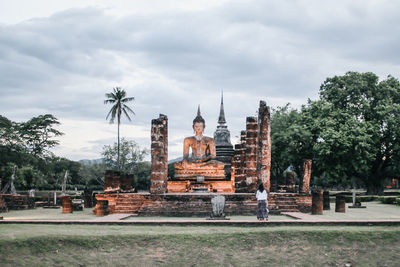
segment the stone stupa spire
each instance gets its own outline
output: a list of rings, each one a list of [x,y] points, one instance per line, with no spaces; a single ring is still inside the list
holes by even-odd
[[[234,151],[233,152],[233,147],[230,140],[230,133],[226,124],[223,99],[223,92],[221,92],[221,98],[220,111],[218,119],[218,123],[217,128],[214,134],[214,140],[215,140],[217,160],[224,162],[226,167],[229,173],[231,163],[231,159],[233,155]]]
[[[221,99],[220,112],[218,120],[218,124],[222,125],[221,126],[226,124],[224,109],[223,98],[223,90],[221,93]]]

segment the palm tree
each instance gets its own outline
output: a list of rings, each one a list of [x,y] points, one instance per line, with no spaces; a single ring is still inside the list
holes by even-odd
[[[105,95],[107,99],[104,102],[104,104],[114,104],[106,117],[107,121],[110,116],[110,123],[114,123],[115,118],[117,117],[118,127],[118,149],[117,162],[118,170],[120,170],[120,127],[121,115],[123,112],[130,122],[131,119],[128,112],[136,115],[130,107],[126,105],[126,103],[134,100],[134,97],[126,97],[126,92],[119,87],[115,87],[111,93],[106,93]]]

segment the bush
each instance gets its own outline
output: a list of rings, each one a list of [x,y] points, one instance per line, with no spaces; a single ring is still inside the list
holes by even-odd
[[[379,197],[379,201],[384,204],[396,204],[397,200],[396,201],[397,197],[393,196],[385,196],[383,197]]]
[[[400,206],[400,197],[399,197],[397,198],[396,199],[396,204]]]

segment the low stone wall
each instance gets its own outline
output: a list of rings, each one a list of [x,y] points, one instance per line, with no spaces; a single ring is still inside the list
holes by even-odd
[[[212,210],[211,203],[211,198],[216,195],[221,195],[225,196],[225,214],[230,215],[256,215],[257,203],[254,193],[248,193],[221,194],[217,193],[203,194],[195,193],[180,193],[152,194],[146,193],[142,194],[134,193],[126,193],[124,194],[96,194],[96,200],[108,200],[108,205],[109,213],[134,213],[145,216],[154,216],[158,215],[167,216],[208,216]],[[311,209],[311,196],[291,193],[270,193],[268,199],[268,207],[270,212],[277,213],[284,211],[296,211],[309,212]],[[93,212],[96,213],[97,205]]]
[[[27,195],[18,195],[6,194],[2,194],[1,197],[6,204],[7,209],[10,210],[18,210],[29,209],[33,209],[35,205],[34,201],[35,200]]]

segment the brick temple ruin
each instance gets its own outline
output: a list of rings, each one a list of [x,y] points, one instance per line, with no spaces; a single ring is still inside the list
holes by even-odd
[[[132,189],[127,183],[127,176],[123,177],[123,182],[118,182],[118,175],[106,174],[106,193],[96,195],[97,200],[108,200],[108,213],[135,213],[141,215],[157,215],[178,216],[209,215],[211,208],[211,198],[217,194],[223,194],[226,200],[225,205],[225,213],[229,215],[252,215],[256,213],[257,202],[255,196],[258,185],[262,182],[268,193],[268,206],[271,212],[294,211],[310,212],[312,199],[309,190],[311,172],[311,160],[304,160],[303,176],[298,187],[294,186],[294,178],[290,172],[287,180],[288,184],[279,188],[285,188],[275,192],[271,191],[271,179],[270,175],[271,161],[271,132],[270,109],[263,100],[259,102],[258,117],[246,117],[246,130],[241,131],[239,144],[232,146],[230,139],[230,134],[226,124],[223,102],[221,98],[220,114],[218,120],[218,126],[213,138],[204,139],[206,143],[215,141],[215,156],[213,163],[206,167],[206,163],[192,163],[188,162],[175,164],[179,169],[174,177],[168,177],[168,119],[166,115],[160,114],[158,118],[152,120],[151,127],[151,180],[149,193],[133,193],[122,188]],[[199,108],[198,113],[193,125],[202,119]],[[194,137],[185,139],[197,141]]]

